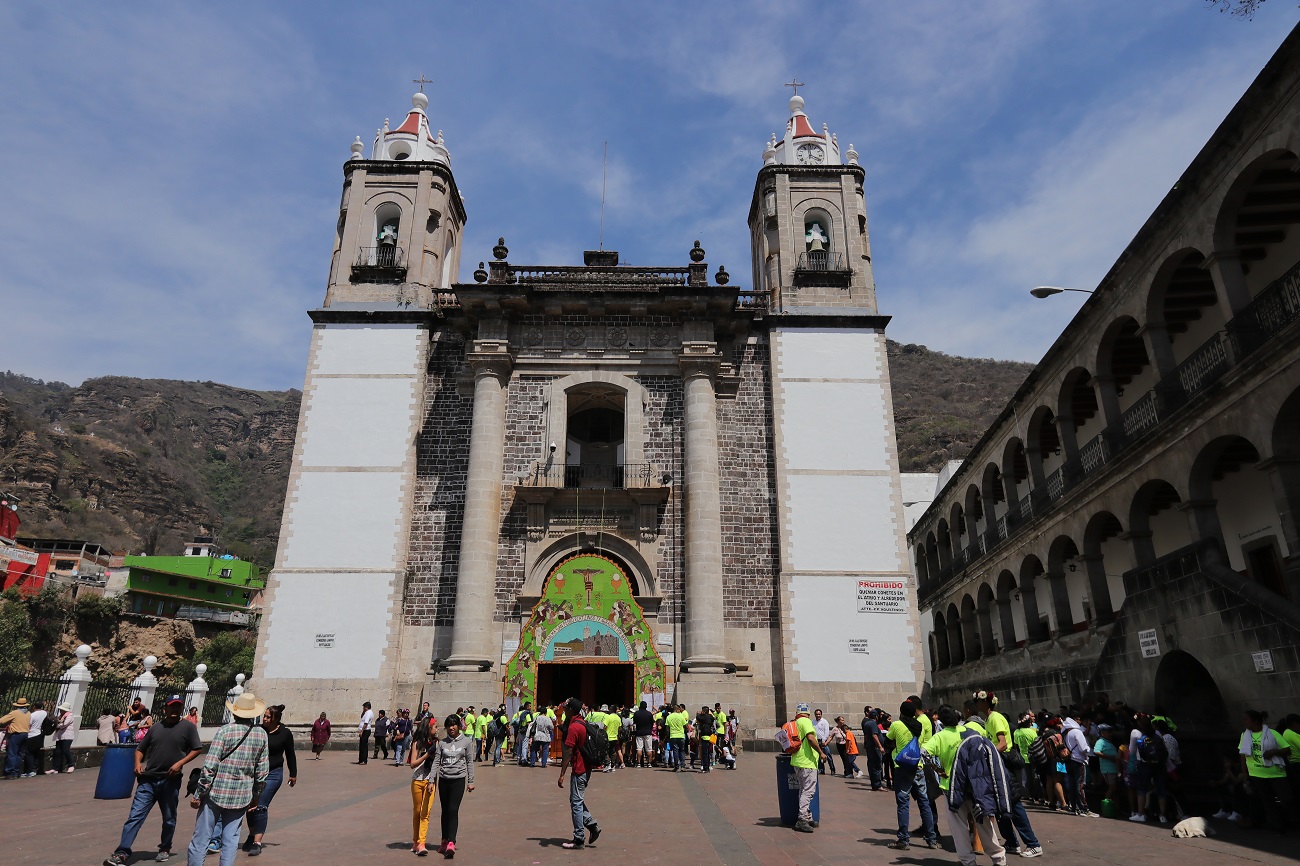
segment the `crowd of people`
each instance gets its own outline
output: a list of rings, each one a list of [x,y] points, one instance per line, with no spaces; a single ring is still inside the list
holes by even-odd
[[[868,780],[872,791],[893,790],[897,815],[896,851],[910,848],[914,837],[931,849],[940,845],[940,817],[962,864],[970,865],[979,849],[1001,864],[1008,854],[1031,858],[1043,853],[1026,806],[1088,818],[1101,816],[1166,824],[1185,818],[1182,748],[1175,719],[1141,712],[1107,698],[1058,711],[1022,712],[1013,722],[999,710],[998,696],[980,689],[961,704],[927,709],[916,695],[901,703],[897,719],[881,708],[866,707],[858,728],[802,704],[778,737],[788,754],[800,797],[796,831],[810,833],[819,828],[810,806],[821,774]],[[585,801],[591,773],[658,767],[677,772],[737,767],[739,720],[718,703],[693,713],[685,705],[589,707],[575,698],[560,704],[458,708],[439,720],[426,701],[418,711],[362,708],[358,729],[357,765],[381,758],[412,771],[412,853],[455,857],[460,806],[475,789],[475,765],[543,767],[559,762],[559,787],[568,779],[573,833],[565,848],[585,848],[603,832]],[[260,855],[271,803],[286,779],[291,788],[298,782],[294,737],[282,723],[284,706],[267,706],[249,691],[226,704],[231,720],[217,731],[201,764],[188,772],[189,804],[198,812],[186,859],[197,866],[212,852],[229,866],[238,852]],[[137,833],[156,804],[163,820],[156,862],[170,860],[185,768],[204,753],[196,707],[185,713],[182,697],[172,694],[157,721],[138,697],[124,713],[104,713],[98,723],[100,744],[134,743],[135,792],[117,847],[104,866],[128,863]],[[1300,788],[1300,715],[1287,716],[1272,728],[1261,712],[1246,711],[1237,747],[1221,757],[1222,776],[1212,780],[1219,808],[1211,817],[1243,825],[1289,830]],[[0,722],[5,731],[5,773],[10,779],[72,770],[72,709],[62,704],[51,711],[20,697]],[[333,733],[331,720],[322,712],[309,732],[314,760],[319,760]],[[441,805],[439,844],[431,847],[428,822],[435,798]],[[54,768],[45,771],[42,742],[55,736]],[[921,826],[911,828],[914,807]]]
[[[893,849],[907,850],[916,835],[928,848],[938,847],[941,813],[962,864],[974,863],[975,842],[999,864],[1008,853],[1033,858],[1043,853],[1025,805],[1082,817],[1126,818],[1131,822],[1168,824],[1184,819],[1182,752],[1174,719],[1136,711],[1107,697],[1076,707],[1020,713],[1013,725],[998,709],[998,697],[981,689],[959,707],[946,704],[927,710],[916,695],[901,704],[897,720],[881,708],[864,707],[860,744],[841,716],[832,727],[818,710],[810,714],[807,704],[798,705],[796,719],[784,726],[778,738],[788,753],[801,795],[796,831],[812,833],[818,828],[810,807],[819,774],[836,773],[831,747],[837,747],[845,776],[860,777],[856,757],[865,751],[871,789],[894,791],[898,823]],[[1213,782],[1220,808],[1211,817],[1248,826],[1268,826],[1283,833],[1290,828],[1300,787],[1300,716],[1288,716],[1273,730],[1261,712],[1246,711],[1238,747],[1222,756],[1222,776]],[[911,828],[913,803],[919,816],[920,828]]]
[[[575,698],[565,702],[537,707],[526,701],[513,713],[503,703],[494,707],[459,707],[439,722],[426,701],[412,718],[410,709],[397,709],[393,717],[365,702],[359,719],[357,765],[364,765],[384,754],[391,742],[396,765],[401,765],[403,749],[413,773],[411,787],[413,813],[411,850],[420,857],[429,855],[428,826],[434,798],[441,803],[440,843],[433,849],[448,859],[455,856],[459,809],[465,795],[475,790],[475,764],[498,766],[508,763],[534,768],[560,763],[560,788],[569,779],[573,835],[564,848],[581,848],[595,841],[602,831],[586,806],[585,794],[591,773],[654,767],[708,773],[716,766],[735,769],[738,746],[739,721],[734,710],[723,712],[720,702],[692,714],[684,704],[650,708],[644,700],[637,707],[604,705],[590,708]],[[323,713],[313,726],[312,743],[317,756],[330,735],[330,724]]]

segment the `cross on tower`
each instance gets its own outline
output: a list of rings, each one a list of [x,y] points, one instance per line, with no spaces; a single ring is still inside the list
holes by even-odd
[[[412,83],[417,83],[419,86],[419,91],[423,94],[423,85],[429,83],[433,83],[432,80],[425,78],[422,73],[421,73],[419,78],[412,80]]]
[[[797,95],[797,88],[801,86],[806,86],[803,82],[798,82],[796,77],[789,83],[784,84],[784,86],[791,87],[793,90],[794,95]]]

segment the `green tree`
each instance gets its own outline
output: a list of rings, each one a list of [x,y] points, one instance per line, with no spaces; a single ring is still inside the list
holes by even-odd
[[[29,666],[32,646],[29,614],[26,605],[17,590],[9,590],[0,600],[0,673],[26,673]]]
[[[213,691],[230,689],[234,684],[234,676],[239,673],[251,676],[255,655],[256,633],[248,630],[221,632],[199,647],[193,658],[180,660],[173,668],[172,675],[177,681],[188,683],[194,679],[196,665],[200,663],[208,665],[205,679]]]

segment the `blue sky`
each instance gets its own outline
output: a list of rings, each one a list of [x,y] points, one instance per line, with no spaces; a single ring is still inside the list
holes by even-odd
[[[806,83],[807,113],[862,154],[881,312],[893,315],[889,336],[956,354],[1036,360],[1065,325],[1082,295],[1030,299],[1033,284],[1094,286],[1297,21],[1295,3],[1273,0],[1250,22],[1219,14],[1200,0],[1150,0],[1122,5],[1041,1],[802,3],[443,3],[3,4],[0,12],[0,249],[0,367],[67,383],[109,374],[208,380],[255,388],[301,387],[310,325],[304,311],[322,300],[344,163],[355,134],[368,142],[384,119],[404,116],[417,74],[429,77],[431,123],[443,130],[469,214],[461,280],[504,234],[516,264],[576,264],[598,238],[602,143],[609,141],[609,189],[604,240],[630,264],[679,266],[696,238],[742,287],[750,284],[746,215],[765,140],[785,123],[791,75]]]

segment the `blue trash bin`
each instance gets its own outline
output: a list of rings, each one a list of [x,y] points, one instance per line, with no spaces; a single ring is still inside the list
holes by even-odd
[[[109,744],[104,747],[105,751],[97,779],[94,798],[99,799],[124,799],[132,796],[135,782],[134,763],[134,753],[136,749],[135,744]]]
[[[776,756],[777,790],[780,820],[783,825],[792,826],[797,822],[799,813],[799,787],[797,778],[791,765],[790,755],[780,754]],[[814,792],[810,807],[813,820],[820,821],[819,784]]]

